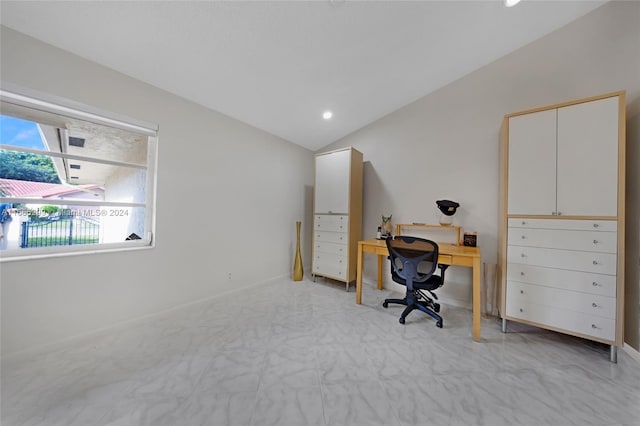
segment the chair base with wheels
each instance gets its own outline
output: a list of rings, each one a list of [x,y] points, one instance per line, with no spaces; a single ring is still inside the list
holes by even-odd
[[[443,318],[438,314],[440,311],[440,304],[434,301],[433,299],[438,300],[437,296],[432,291],[427,290],[432,297],[427,295],[422,291],[414,288],[412,297],[408,294],[402,299],[385,299],[382,306],[387,309],[389,304],[398,304],[406,306],[399,319],[399,323],[405,324],[405,319],[408,314],[414,310],[418,309],[436,320],[436,325],[439,329],[443,327]],[[442,276],[449,265],[438,265],[442,271]]]

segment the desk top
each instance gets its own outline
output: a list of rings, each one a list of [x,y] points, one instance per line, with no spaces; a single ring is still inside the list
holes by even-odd
[[[478,247],[461,246],[449,243],[438,243],[439,249],[439,254],[444,255],[455,255],[471,257],[480,257],[480,248]],[[380,240],[373,238],[374,239],[363,240],[358,242],[359,245],[375,248],[382,248],[386,250],[386,244],[385,240]]]

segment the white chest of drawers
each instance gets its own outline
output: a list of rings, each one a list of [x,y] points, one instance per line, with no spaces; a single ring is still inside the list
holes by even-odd
[[[347,275],[348,247],[348,216],[344,215],[316,214],[314,221],[314,255],[313,270],[314,274],[339,278],[344,280]]]
[[[513,319],[518,319],[598,340],[615,341],[616,323],[617,221],[542,219],[512,219],[508,220],[506,284],[506,317]]]

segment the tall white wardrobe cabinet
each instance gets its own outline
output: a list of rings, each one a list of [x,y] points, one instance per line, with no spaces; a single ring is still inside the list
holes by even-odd
[[[611,345],[610,360],[616,362],[617,347],[623,345],[625,168],[625,92],[617,92],[506,115],[503,123],[502,140],[501,215],[499,249],[501,296],[501,315],[505,333],[508,321],[516,321]]]
[[[362,216],[363,172],[363,154],[351,147],[315,155],[315,177],[312,272],[313,277],[320,276],[344,282],[348,291],[350,282],[356,280],[357,243],[361,238]]]

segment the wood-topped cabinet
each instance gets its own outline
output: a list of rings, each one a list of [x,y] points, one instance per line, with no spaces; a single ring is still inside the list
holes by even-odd
[[[611,345],[611,358],[615,361],[615,348],[623,344],[625,170],[625,92],[609,94],[507,115],[503,123],[502,142],[502,175],[499,262],[501,290],[501,314],[505,332],[508,320],[521,322],[605,343]]]
[[[356,280],[357,244],[361,238],[362,208],[363,154],[352,148],[346,148],[316,155],[314,206],[313,262],[312,273],[314,277],[321,276],[345,282],[347,290],[350,282]]]

